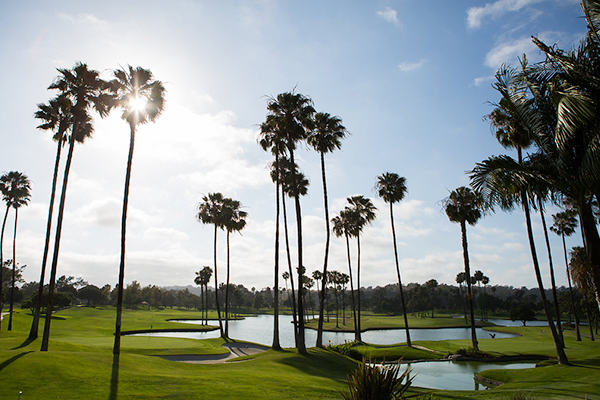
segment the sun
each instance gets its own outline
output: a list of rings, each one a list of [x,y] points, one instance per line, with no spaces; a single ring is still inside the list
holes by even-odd
[[[134,111],[141,111],[145,109],[147,103],[145,99],[139,97],[135,97],[130,100],[129,104],[133,112]]]

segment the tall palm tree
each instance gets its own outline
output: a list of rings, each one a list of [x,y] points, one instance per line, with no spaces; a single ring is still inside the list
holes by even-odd
[[[462,300],[465,323],[469,323],[467,321],[467,309],[466,300],[463,294],[462,284],[467,282],[465,271],[458,273],[456,277],[456,281],[459,286],[459,292]]]
[[[356,226],[352,220],[354,216],[352,211],[346,207],[345,209],[340,211],[338,215],[334,217],[331,221],[333,225],[332,230],[335,236],[338,237],[344,236],[346,243],[350,287],[351,297],[351,302],[353,314],[353,318],[355,333],[355,340],[360,341],[360,335],[357,330],[358,326],[357,320],[356,305],[353,282],[350,251],[349,238],[355,235]]]
[[[361,309],[360,282],[361,262],[360,235],[364,227],[372,222],[376,217],[375,212],[377,209],[373,204],[371,200],[361,195],[356,195],[347,198],[349,205],[347,207],[352,215],[351,220],[354,225],[353,233],[357,240],[357,323],[356,332],[358,336],[358,341],[361,342]]]
[[[208,314],[206,297],[207,291],[205,288],[208,284],[211,276],[212,276],[212,269],[208,266],[204,266],[202,270],[196,272],[196,277],[194,280],[195,283],[200,286],[201,290],[201,299],[200,297],[202,311],[201,318],[203,324],[207,324],[207,314]]]
[[[67,140],[67,133],[73,126],[72,102],[66,96],[59,96],[50,100],[48,104],[38,104],[38,109],[34,115],[38,119],[43,122],[37,126],[38,129],[56,131],[52,139],[57,142],[57,146],[48,213],[44,246],[37,300],[29,336],[30,341],[38,338],[39,320],[43,294],[47,260],[48,256],[51,234],[53,211],[61,155],[62,149]]]
[[[196,217],[198,221],[204,224],[210,224],[214,225],[214,273],[215,297],[221,337],[225,337],[221,316],[219,299],[218,298],[218,292],[217,261],[217,233],[218,229],[223,227],[222,212],[224,200],[225,200],[221,193],[217,192],[218,193],[210,193],[207,195],[203,196],[203,202],[198,205],[198,211]]]
[[[390,205],[390,217],[393,241],[396,269],[400,294],[404,318],[407,346],[411,347],[411,343],[407,315],[406,305],[402,286],[401,275],[399,265],[395,229],[393,213],[393,204],[403,200],[407,193],[406,178],[400,176],[396,173],[386,172],[376,178],[375,188],[377,195]]]
[[[473,296],[470,277],[470,266],[468,253],[467,234],[467,224],[471,225],[475,225],[482,215],[481,208],[481,200],[480,196],[469,188],[465,187],[460,187],[450,193],[450,194],[443,202],[445,212],[451,222],[459,223],[461,228],[461,233],[465,274],[467,285],[467,295],[469,306],[470,315],[471,337],[473,348],[478,349],[478,343],[476,335],[473,305]]]
[[[320,154],[321,170],[323,187],[326,233],[325,256],[324,254],[322,290],[326,287],[330,235],[328,201],[326,180],[325,163],[325,154],[341,148],[341,140],[345,138],[348,133],[340,118],[326,113],[319,112],[315,114],[314,121],[314,129],[310,133],[307,140],[309,145]],[[319,316],[316,345],[318,347],[322,347],[322,343],[324,310],[324,297],[320,297]]]
[[[258,140],[260,147],[265,151],[269,151],[274,155],[275,160],[272,166],[275,173],[274,181],[276,184],[276,217],[275,238],[274,261],[274,287],[279,288],[279,244],[280,228],[279,224],[280,218],[280,163],[279,158],[285,151],[285,145],[283,140],[278,134],[277,121],[273,116],[268,116],[266,121],[261,124],[261,131]],[[274,327],[272,348],[279,351],[281,348],[279,337],[279,290],[274,290]],[[273,178],[273,171],[271,175]]]
[[[242,204],[238,201],[226,197],[223,204],[223,222],[227,235],[227,272],[226,281],[225,304],[225,336],[228,337],[229,305],[230,273],[230,232],[240,232],[246,225],[247,212],[240,209]]]
[[[121,246],[118,289],[117,294],[117,312],[115,328],[115,337],[113,349],[113,354],[120,354],[120,346],[125,266],[126,227],[130,182],[136,131],[138,126],[150,122],[154,122],[164,109],[164,96],[165,90],[162,82],[154,79],[151,71],[140,67],[134,68],[130,66],[126,69],[118,69],[114,71],[114,79],[110,82],[111,92],[114,97],[111,106],[122,108],[121,118],[129,124],[130,132],[130,140],[125,179],[121,226]]]
[[[18,213],[18,209],[28,203],[30,198],[31,183],[26,175],[17,171],[12,171],[5,174],[0,177],[0,189],[3,199],[7,203],[7,208],[0,236],[0,247],[2,247],[5,224],[8,211],[11,207],[15,210],[15,217],[13,239],[12,277],[11,282],[11,289],[9,313],[8,331],[12,330],[12,325],[14,302],[14,298],[16,271],[16,242]],[[0,251],[0,266],[4,262]],[[0,274],[0,282],[2,282],[2,277]]]
[[[587,255],[587,253],[584,248],[576,246],[571,250],[570,270],[571,276],[574,282],[577,286],[584,299],[583,300],[586,306],[586,312],[588,319],[588,323],[590,330],[590,336],[592,341],[594,341],[593,325],[590,314],[589,305],[589,295],[594,289],[594,285],[592,273],[592,266]]]
[[[294,155],[294,151],[298,143],[306,139],[307,133],[313,129],[313,117],[315,112],[310,98],[292,91],[279,94],[276,98],[269,97],[267,107],[268,112],[267,120],[284,143],[292,165],[296,165]],[[293,186],[296,214],[298,261],[298,266],[303,267],[302,222],[299,190],[297,186],[296,174],[293,174],[294,182]],[[299,353],[306,354],[306,349],[304,333],[303,302],[303,296],[302,279],[299,267],[298,274],[298,329],[299,335],[297,345]]]
[[[49,284],[49,290],[48,301],[41,347],[41,351],[47,351],[48,348],[53,307],[53,300],[60,247],[60,243],[69,174],[75,142],[83,143],[85,139],[90,137],[93,133],[90,112],[93,107],[103,118],[109,112],[111,96],[107,92],[108,84],[100,78],[99,72],[89,69],[85,63],[77,63],[73,69],[58,69],[59,75],[48,89],[58,90],[60,95],[66,97],[73,103],[72,110],[73,120],[72,133],[69,139],[69,145],[64,172],[58,211]]]
[[[571,275],[569,271],[569,264],[567,255],[566,242],[565,237],[570,236],[574,233],[577,226],[577,220],[573,214],[573,212],[565,211],[553,215],[553,224],[550,228],[550,230],[558,235],[562,238],[564,256],[567,276],[568,280],[571,305],[571,309],[574,316],[576,329],[576,340],[581,342],[581,337],[579,325],[579,319],[576,311],[571,279]]]

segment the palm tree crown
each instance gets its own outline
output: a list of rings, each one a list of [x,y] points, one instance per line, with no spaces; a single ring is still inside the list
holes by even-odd
[[[408,191],[406,184],[406,178],[398,175],[397,173],[386,172],[377,177],[375,188],[378,196],[382,198],[387,203],[394,203],[402,201],[406,195]]]
[[[482,215],[480,208],[481,204],[481,196],[467,187],[460,187],[453,191],[444,202],[444,208],[448,217],[451,222],[460,223],[465,222],[471,225],[475,225]]]

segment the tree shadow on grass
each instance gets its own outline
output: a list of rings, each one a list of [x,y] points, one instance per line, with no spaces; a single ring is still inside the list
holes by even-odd
[[[32,351],[26,351],[28,352],[23,352],[16,355],[5,361],[0,364],[0,371],[1,371],[9,365],[20,358],[26,355],[27,354],[34,352]]]
[[[12,350],[21,349],[22,348],[26,347],[37,339],[33,338],[27,338],[22,344],[10,350]]]
[[[111,375],[110,387],[109,400],[116,400],[117,398],[118,387],[119,375],[119,360],[120,354],[113,354],[113,359]]]
[[[333,380],[340,382],[346,382],[348,372],[356,368],[356,362],[342,356],[332,356],[332,353],[325,350],[315,349],[308,349],[308,355],[299,355],[292,357],[285,357],[276,361],[280,363],[299,370],[304,373],[316,376],[326,376]]]

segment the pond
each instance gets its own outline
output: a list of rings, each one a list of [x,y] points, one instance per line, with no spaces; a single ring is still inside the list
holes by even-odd
[[[401,371],[404,371],[406,365],[412,369],[411,376],[416,375],[412,385],[415,386],[444,390],[476,390],[487,389],[484,385],[479,383],[473,379],[473,374],[489,369],[514,369],[535,368],[535,363],[512,363],[508,364],[462,361],[435,361],[431,362],[423,362],[406,364],[401,366]]]
[[[259,315],[257,316],[229,322],[229,336],[234,339],[248,341],[269,346],[272,345],[273,331],[273,315]],[[444,328],[442,329],[410,329],[411,341],[426,340],[436,341],[441,340],[447,340],[470,339],[470,328]],[[388,345],[406,342],[405,329],[390,329],[388,330],[375,330],[363,332],[362,338],[365,343]],[[294,343],[292,317],[288,315],[280,316],[280,346],[285,347],[294,347]],[[219,330],[208,332],[162,332],[148,335],[202,339],[219,337]],[[323,342],[336,344],[354,340],[354,332],[323,332]],[[490,339],[494,334],[496,338],[507,338],[516,336],[508,333],[495,332],[491,333],[478,327],[476,334],[479,339]],[[314,346],[316,342],[317,331],[307,328],[305,335],[307,346]],[[174,322],[193,324],[202,324],[197,320],[179,320]],[[208,321],[213,325],[218,325],[218,321]]]

